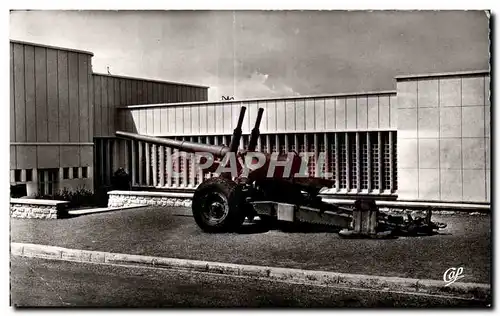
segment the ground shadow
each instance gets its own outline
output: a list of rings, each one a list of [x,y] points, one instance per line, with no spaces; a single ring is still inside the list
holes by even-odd
[[[321,225],[305,223],[272,222],[274,223],[256,221],[251,223],[245,222],[235,233],[242,234],[253,234],[264,233],[273,230],[285,232],[290,233],[320,233],[325,232],[338,233],[341,229],[337,227],[333,227],[326,225]]]
[[[255,223],[244,223],[236,232],[236,233],[241,234],[255,234],[264,233],[270,231],[271,229],[272,228],[267,225],[262,224],[264,223],[253,222]]]
[[[85,214],[72,214],[66,213],[68,214],[62,214],[57,218],[60,219],[69,219],[77,217],[84,215],[87,215]]]
[[[303,234],[326,233],[331,233],[338,234],[342,228],[332,226],[309,223],[299,223],[283,222],[265,223],[258,221],[250,223],[246,223],[239,228],[235,233],[240,234],[257,234],[272,231],[279,231],[287,233],[299,233]],[[402,237],[420,238],[424,237],[428,237],[436,235],[453,235],[450,233],[445,233],[437,231],[434,231],[427,233],[416,234],[400,232],[395,231],[393,234],[382,237],[385,239],[396,239]],[[343,237],[346,238],[368,238],[361,236],[359,237]]]

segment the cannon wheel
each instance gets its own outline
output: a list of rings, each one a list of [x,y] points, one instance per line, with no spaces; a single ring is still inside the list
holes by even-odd
[[[244,208],[242,204],[243,201],[241,189],[235,182],[229,179],[220,177],[215,177],[207,180],[200,184],[194,194],[192,202],[192,208],[193,216],[197,224],[203,231],[211,233],[216,233],[234,231],[238,229],[243,223],[245,216]]]

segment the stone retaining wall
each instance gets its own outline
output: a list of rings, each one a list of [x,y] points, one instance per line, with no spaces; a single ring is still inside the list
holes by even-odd
[[[16,218],[44,219],[56,219],[65,217],[68,213],[67,207],[69,203],[65,201],[45,200],[23,199],[10,199],[10,213],[11,217]]]
[[[192,194],[180,192],[181,193],[167,192],[155,192],[133,191],[110,191],[108,194],[108,207],[117,207],[141,205],[158,206],[174,206],[191,207],[191,202]]]
[[[191,200],[194,193],[184,192],[160,192],[138,191],[110,191],[108,194],[108,207],[117,207],[143,205],[156,206],[172,206],[191,207]],[[427,211],[410,207],[384,206],[384,202],[379,202],[383,205],[379,206],[379,211],[392,215],[401,215],[410,214],[413,216],[424,216]],[[443,210],[433,209],[432,214],[439,215],[453,215],[457,214],[480,215],[487,215],[490,213],[483,211],[479,212],[471,210],[466,211],[458,209],[449,208]],[[337,204],[344,206],[351,206],[354,202],[354,200],[335,200],[325,199],[325,202]]]

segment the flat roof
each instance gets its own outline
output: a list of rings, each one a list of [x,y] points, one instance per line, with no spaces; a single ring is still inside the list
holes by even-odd
[[[106,74],[94,72],[94,75],[110,77],[134,80],[140,80],[153,82],[169,84],[176,85],[189,86],[191,87],[204,88],[208,89],[209,87],[207,86],[177,82],[167,81],[163,80],[140,77],[127,76],[110,74]]]
[[[386,91],[356,92],[350,93],[325,94],[317,95],[305,95],[285,97],[261,98],[246,99],[240,100],[231,100],[209,101],[184,102],[170,103],[153,104],[135,105],[116,107],[119,109],[129,109],[144,108],[168,106],[185,105],[214,104],[234,103],[249,102],[275,101],[280,100],[314,99],[340,97],[372,96],[375,95],[396,95],[396,90],[388,90]]]
[[[460,76],[470,76],[479,75],[490,74],[490,70],[474,70],[472,71],[465,71],[449,72],[431,73],[421,74],[417,74],[401,75],[394,77],[396,80],[413,79],[429,78],[438,77]]]
[[[61,50],[79,53],[85,54],[93,56],[95,54],[89,51],[81,50],[70,48],[61,47],[48,45],[38,43],[15,40],[13,40],[11,38],[10,42],[13,43],[17,44],[28,45],[46,48],[52,49]]]

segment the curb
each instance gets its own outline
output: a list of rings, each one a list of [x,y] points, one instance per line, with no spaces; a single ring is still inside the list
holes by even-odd
[[[90,263],[113,264],[136,266],[143,266],[159,268],[211,273],[224,275],[243,276],[271,280],[329,286],[360,288],[376,290],[395,291],[418,294],[430,294],[479,300],[491,300],[491,289],[489,284],[456,282],[448,286],[444,286],[444,282],[440,280],[433,280],[380,276],[342,273],[262,266],[225,263],[184,259],[125,254],[64,248],[60,247],[34,244],[10,243],[11,255],[36,258]]]
[[[73,210],[69,210],[68,213],[70,215],[83,215],[100,213],[116,211],[121,210],[126,210],[130,209],[147,207],[147,205],[142,205],[136,204],[138,205],[132,205],[117,207],[111,207],[95,208],[83,209]]]

